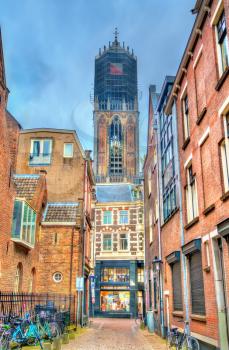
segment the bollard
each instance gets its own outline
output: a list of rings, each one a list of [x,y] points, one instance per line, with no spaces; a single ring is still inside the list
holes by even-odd
[[[45,342],[41,345],[43,345],[43,350],[53,350],[53,344],[52,344],[49,342]]]
[[[61,337],[57,337],[53,339],[53,350],[61,350]]]

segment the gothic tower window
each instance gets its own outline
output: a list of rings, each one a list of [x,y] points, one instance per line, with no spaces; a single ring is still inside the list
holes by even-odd
[[[123,150],[122,143],[122,127],[120,119],[118,116],[115,116],[112,121],[110,128],[109,142],[110,150],[110,175],[121,175],[123,172],[123,165],[122,148]]]

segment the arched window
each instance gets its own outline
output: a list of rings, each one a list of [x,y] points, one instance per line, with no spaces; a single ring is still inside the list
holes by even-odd
[[[109,142],[110,148],[110,175],[121,175],[123,171],[122,156],[122,127],[120,119],[118,116],[115,116],[112,121],[110,128]]]
[[[34,293],[35,292],[36,276],[36,269],[34,268],[32,268],[31,273],[29,285],[29,291],[30,293]]]
[[[23,273],[23,268],[22,263],[18,263],[16,271],[15,282],[15,292],[20,292],[22,291],[22,287]]]

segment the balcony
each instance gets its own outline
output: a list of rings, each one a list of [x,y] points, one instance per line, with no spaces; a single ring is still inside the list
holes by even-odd
[[[51,153],[43,153],[37,154],[31,153],[29,157],[29,165],[32,166],[46,165],[50,165],[51,163]]]

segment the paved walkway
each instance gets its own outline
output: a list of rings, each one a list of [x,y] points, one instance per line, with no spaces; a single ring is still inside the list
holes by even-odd
[[[141,331],[136,324],[134,320],[122,319],[93,319],[91,327],[83,334],[79,336],[73,341],[63,347],[63,350],[133,350],[165,350],[166,348],[163,341],[158,337],[154,335],[150,335],[147,331]]]

